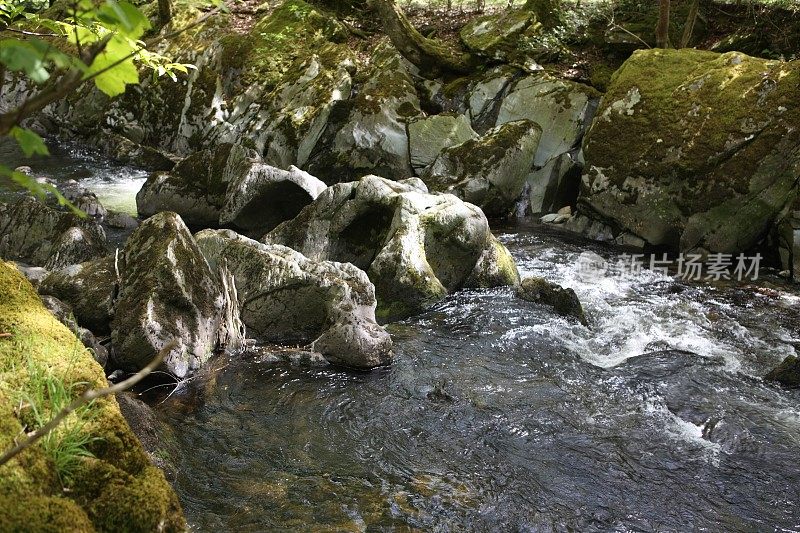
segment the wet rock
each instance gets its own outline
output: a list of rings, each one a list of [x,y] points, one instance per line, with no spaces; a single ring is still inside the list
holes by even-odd
[[[210,268],[185,224],[176,213],[164,212],[147,219],[132,234],[126,244],[119,261],[120,287],[111,328],[113,352],[112,357],[116,365],[125,370],[136,371],[148,364],[158,351],[173,340],[179,343],[165,358],[163,368],[179,378],[183,378],[200,368],[211,356],[217,346],[224,313],[224,300],[215,274]]]
[[[101,220],[107,215],[107,211],[97,198],[96,194],[81,186],[77,181],[70,180],[63,183],[59,183],[57,187],[60,193],[76,207],[90,217]]]
[[[88,144],[100,149],[107,156],[121,163],[135,166],[152,171],[170,170],[175,166],[175,162],[168,154],[150,146],[143,145],[140,138],[135,137],[136,141],[129,139],[122,135],[106,130],[88,139]]]
[[[177,470],[172,457],[171,448],[162,436],[166,433],[153,409],[143,401],[137,398],[135,394],[130,392],[122,392],[116,396],[120,411],[133,432],[147,453],[152,463],[163,471],[168,479],[174,480]]]
[[[54,269],[103,256],[107,253],[106,240],[104,230],[92,219],[81,218],[74,214],[53,209],[31,197],[26,197],[14,203],[0,204],[0,255],[8,260],[16,260],[48,269]]]
[[[581,304],[573,289],[569,288],[564,288],[554,283],[549,282],[542,278],[534,277],[530,277],[522,280],[517,293],[519,297],[525,300],[551,306],[560,315],[573,318],[579,321],[583,326],[589,326]]]
[[[537,124],[524,120],[504,124],[488,132],[483,136],[443,150],[422,174],[422,179],[431,190],[449,192],[468,202],[478,205],[487,216],[502,217],[511,214],[523,191],[527,175],[532,168],[542,130]]]
[[[534,168],[528,177],[530,213],[546,213],[574,203],[577,196],[580,180],[580,170],[582,166],[581,141],[591,121],[600,96],[596,90],[579,83],[556,79],[544,73],[528,75],[516,82],[502,101],[497,116],[497,125],[519,120],[529,120],[538,124],[543,129],[534,160]]]
[[[410,158],[411,164],[415,171],[420,172],[434,161],[437,156],[443,149],[463,143],[478,136],[472,129],[468,118],[463,115],[442,114],[410,121],[408,125],[408,131]]]
[[[110,255],[103,258],[70,266],[51,272],[43,279],[39,289],[40,294],[53,296],[68,304],[80,325],[102,335],[111,334],[111,323],[114,313],[114,301],[117,289],[117,278],[114,264],[115,256]]]
[[[328,188],[293,220],[283,223],[263,238],[264,242],[289,246],[316,261],[330,260],[351,263],[367,273],[375,286],[378,303],[377,315],[383,318],[410,315],[441,299],[450,292],[466,286],[483,286],[514,285],[519,281],[516,266],[507,251],[491,233],[485,215],[476,207],[448,194],[429,194],[419,179],[397,182],[374,176],[366,176],[357,182],[341,183]]]
[[[43,279],[49,274],[48,270],[41,267],[35,267],[24,264],[25,263],[15,262],[16,267],[22,274],[37,290]]]
[[[767,374],[764,379],[770,381],[774,381],[779,383],[784,386],[793,388],[800,387],[800,359],[790,355],[784,359],[781,363]]]
[[[800,62],[763,61],[737,53],[718,54],[693,50],[653,50],[636,52],[614,76],[584,144],[586,163],[578,211],[643,239],[647,244],[685,252],[700,250],[724,253],[745,252],[761,241],[792,203],[797,194],[800,163],[800,106],[796,97]]]
[[[319,144],[309,164],[309,171],[319,176],[329,183],[356,179],[368,173],[380,174],[392,179],[406,178],[414,175],[409,160],[409,143],[406,127],[407,120],[421,115],[420,103],[410,71],[411,67],[391,45],[382,45],[373,55],[370,62],[371,68],[365,81],[348,105],[346,118],[341,124],[337,124],[329,142]]]
[[[263,244],[227,230],[204,230],[196,235],[199,247],[213,268],[225,264],[234,277],[239,299],[242,319],[252,334],[270,342],[307,343],[332,363],[357,368],[371,368],[389,363],[391,359],[391,337],[375,320],[376,301],[373,286],[365,273],[351,264],[312,260],[285,246]]]

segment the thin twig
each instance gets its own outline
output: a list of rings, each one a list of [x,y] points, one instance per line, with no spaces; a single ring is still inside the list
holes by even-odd
[[[170,351],[178,345],[177,340],[173,340],[162,348],[150,363],[131,377],[119,383],[103,389],[91,389],[86,391],[73,401],[46,424],[33,432],[28,434],[26,439],[19,443],[0,457],[0,467],[57,427],[66,417],[80,407],[100,398],[118,393],[130,388],[139,382],[158,367]]]

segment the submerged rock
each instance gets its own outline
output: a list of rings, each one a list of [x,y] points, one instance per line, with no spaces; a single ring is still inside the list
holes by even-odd
[[[100,257],[108,253],[105,234],[98,223],[90,218],[81,218],[72,213],[57,210],[49,207],[31,197],[25,197],[14,203],[0,204],[0,257],[7,259],[20,261],[49,269],[54,269]]]
[[[202,366],[218,347],[218,338],[222,325],[225,302],[215,274],[209,266],[188,229],[177,214],[164,211],[148,219],[130,235],[119,260],[120,284],[112,326],[113,361],[122,369],[132,371],[139,370],[151,361],[157,352],[173,340],[179,343],[167,356],[163,364],[164,368],[179,378],[185,377]]]
[[[478,206],[489,216],[501,217],[509,215],[513,210],[524,189],[526,178],[532,167],[542,130],[537,124],[524,120],[504,124],[488,132],[483,136],[443,150],[431,165],[420,176],[431,190],[450,192],[462,199]]]
[[[790,355],[784,359],[781,363],[767,374],[764,379],[770,381],[774,381],[779,383],[784,386],[793,388],[800,387],[800,360],[795,356]]]
[[[491,233],[485,215],[476,207],[448,194],[429,194],[419,178],[396,182],[375,176],[366,176],[357,182],[341,183],[328,188],[293,220],[283,223],[264,237],[264,243],[288,245],[315,261],[331,260],[351,263],[367,273],[375,287],[378,303],[377,315],[382,318],[405,316],[415,313],[440,300],[450,292],[463,287],[487,287],[517,284],[519,279],[516,267],[508,252]]]
[[[573,318],[579,321],[583,326],[589,326],[581,304],[573,289],[569,288],[564,288],[559,285],[538,277],[530,277],[522,280],[517,293],[519,297],[525,300],[551,306],[560,315]]]
[[[797,197],[800,172],[800,111],[797,88],[800,81],[800,62],[763,61],[737,53],[718,54],[693,50],[638,50],[615,74],[585,142],[586,168],[577,211],[644,239],[648,245],[683,251],[733,253],[746,251],[761,241]]]
[[[357,368],[370,368],[390,363],[392,341],[389,335],[375,320],[376,301],[373,286],[365,273],[351,264],[312,260],[285,246],[263,244],[227,230],[205,230],[195,235],[199,246],[213,269],[224,264],[233,276],[239,298],[242,319],[251,333],[266,341],[288,343],[308,343],[332,363]]]

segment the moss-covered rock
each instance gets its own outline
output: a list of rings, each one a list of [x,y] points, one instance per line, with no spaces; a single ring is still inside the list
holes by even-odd
[[[480,209],[449,194],[430,194],[423,183],[417,178],[395,182],[374,176],[366,176],[357,182],[341,183],[328,188],[293,220],[283,223],[263,238],[266,243],[286,245],[301,252],[310,259],[349,262],[367,273],[375,288],[378,303],[377,316],[384,319],[411,315],[440,300],[448,294],[470,283],[474,286],[514,285],[519,279],[515,268],[509,268],[507,257],[494,249],[499,246],[489,230],[488,222]],[[504,260],[503,266],[495,264],[494,258]]]
[[[183,531],[186,527],[177,498],[160,471],[150,465],[146,455],[123,418],[113,397],[105,397],[72,415],[56,430],[53,441],[41,440],[0,468],[0,531]],[[0,262],[0,332],[12,334],[0,339],[0,448],[7,450],[26,428],[29,432],[36,423],[30,408],[19,408],[24,398],[34,401],[48,419],[60,408],[53,398],[42,393],[43,379],[75,397],[88,387],[101,388],[107,385],[102,369],[82,346],[79,340],[46,309],[33,288],[11,264]],[[85,450],[94,456],[78,456],[69,473],[58,471],[54,453],[65,435],[85,436]],[[113,501],[115,505],[99,508],[96,502]],[[96,476],[99,467],[107,474]],[[135,494],[141,488],[140,497]]]
[[[308,343],[332,363],[355,368],[366,369],[390,363],[392,343],[388,333],[375,322],[376,303],[374,289],[366,274],[351,264],[312,260],[285,246],[263,244],[227,230],[204,230],[196,235],[198,245],[213,268],[224,263],[233,275],[239,299],[242,319],[253,335],[271,342]]]
[[[579,211],[644,239],[649,244],[683,251],[698,250],[730,253],[746,251],[757,244],[796,199],[800,174],[800,102],[798,88],[800,81],[800,62],[765,61],[736,53],[719,54],[692,50],[653,50],[636,52],[614,76],[585,141],[586,170],[583,179]]]
[[[518,296],[525,300],[551,306],[560,315],[573,318],[579,321],[582,325],[587,326],[588,324],[581,304],[573,289],[569,288],[564,288],[556,284],[539,277],[529,277],[522,280],[517,292]]]
[[[469,120],[465,115],[457,114],[442,114],[412,120],[408,125],[408,132],[410,159],[411,165],[415,171],[420,172],[432,163],[443,149],[460,144],[470,139],[479,137],[471,127]]]
[[[14,203],[0,205],[0,257],[54,269],[100,257],[108,253],[105,233],[99,224],[92,218],[80,218],[75,214],[51,208],[31,197],[25,197]]]
[[[483,136],[443,150],[421,176],[431,190],[449,192],[468,202],[478,205],[488,216],[501,217],[509,215],[513,210],[523,191],[527,177],[532,169],[542,131],[538,124],[525,120],[506,123],[488,132]]]
[[[148,219],[130,236],[121,254],[119,290],[112,327],[113,360],[122,369],[133,371],[143,368],[157,352],[173,340],[178,343],[164,359],[163,369],[180,378],[184,377],[202,367],[218,347],[225,307],[225,300],[219,285],[216,273],[211,270],[188,229],[176,213],[162,212]]]
[[[411,68],[404,58],[389,44],[383,43],[373,54],[370,62],[371,66],[356,94],[346,107],[346,117],[338,123],[331,121],[329,138],[317,145],[308,169],[328,183],[334,183],[358,178],[368,173],[384,175],[391,179],[401,179],[414,175],[409,160],[408,137],[405,124],[411,119],[422,115],[420,104],[411,74]]]

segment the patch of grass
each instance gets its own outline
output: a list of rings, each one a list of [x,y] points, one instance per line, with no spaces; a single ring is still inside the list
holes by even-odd
[[[17,406],[17,416],[24,423],[26,432],[33,431],[45,425],[89,386],[87,382],[67,383],[50,368],[40,364],[31,356],[32,342],[30,338],[22,338],[19,345],[23,358],[11,371],[17,373],[23,370],[27,379],[22,381],[21,386],[7,392]],[[94,456],[87,447],[100,439],[91,435],[88,426],[93,421],[95,414],[91,403],[81,407],[71,414],[57,428],[46,435],[36,444],[44,450],[46,456],[52,463],[62,487],[68,488],[83,459]],[[76,345],[71,357],[74,361],[83,347]]]

